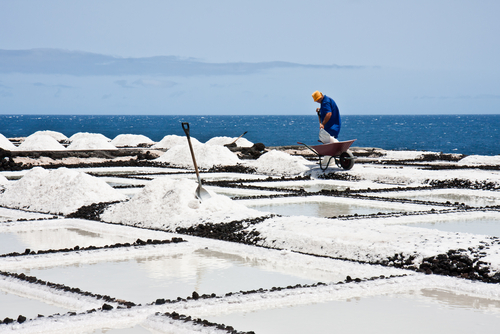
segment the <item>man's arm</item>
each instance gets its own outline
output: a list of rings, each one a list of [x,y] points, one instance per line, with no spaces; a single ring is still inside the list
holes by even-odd
[[[332,113],[330,112],[326,114],[322,123],[320,120],[320,129],[324,129],[325,125],[327,124],[330,119],[332,115]]]

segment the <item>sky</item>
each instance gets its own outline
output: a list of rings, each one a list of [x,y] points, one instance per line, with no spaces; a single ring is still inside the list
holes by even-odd
[[[262,1],[258,0],[205,1],[65,0],[0,0],[0,114],[189,114],[193,115],[284,114],[312,114],[317,106],[310,96],[316,89],[335,99],[342,114],[500,114],[500,30],[500,0],[423,0],[419,1],[397,0]]]

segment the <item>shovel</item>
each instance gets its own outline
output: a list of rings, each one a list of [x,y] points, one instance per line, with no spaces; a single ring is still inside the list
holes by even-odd
[[[236,143],[236,141],[243,137],[247,132],[246,130],[245,132],[233,141],[231,143],[227,144],[226,144],[223,146],[229,147]]]
[[[188,142],[194,166],[198,181],[198,186],[195,193],[197,198],[201,201],[207,199],[211,197],[209,193],[202,186],[202,185],[194,153],[190,138],[189,123],[183,121],[182,126],[182,127],[187,137]]]

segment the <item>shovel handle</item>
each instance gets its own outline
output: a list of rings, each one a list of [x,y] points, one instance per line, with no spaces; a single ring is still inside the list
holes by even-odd
[[[193,148],[191,143],[189,131],[189,123],[185,122],[182,122],[182,127],[187,137],[188,141],[188,143],[195,170],[199,185],[201,188],[201,179],[199,173],[198,167],[196,161]]]
[[[189,123],[185,122],[182,122],[182,127],[185,133],[188,138],[190,137],[190,130]]]

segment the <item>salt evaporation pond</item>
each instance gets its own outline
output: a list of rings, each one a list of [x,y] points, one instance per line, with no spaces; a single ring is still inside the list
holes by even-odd
[[[367,200],[349,199],[334,197],[328,198],[324,197],[312,196],[310,197],[276,198],[271,200],[267,199],[257,200],[242,200],[241,202],[248,207],[254,209],[264,212],[277,214],[285,216],[298,216],[323,217],[330,217],[342,215],[366,215],[370,214],[409,211],[417,211],[430,210],[432,207],[409,204],[390,203]]]
[[[0,313],[2,317],[1,321],[6,317],[13,319],[17,319],[20,314],[28,318],[36,318],[39,314],[46,316],[58,313],[63,314],[71,310],[38,300],[24,297],[9,293],[0,290]]]
[[[138,303],[147,303],[152,302],[159,298],[172,299],[190,296],[194,290],[201,294],[214,294],[221,295],[230,292],[263,288],[269,289],[275,286],[284,286],[300,284],[311,284],[320,281],[301,277],[295,274],[270,270],[258,261],[252,261],[236,255],[202,249],[191,252],[179,253],[172,255],[149,257],[139,257],[123,261],[111,261],[88,264],[79,264],[46,268],[32,268],[18,271],[46,281],[60,283],[70,286],[76,286],[83,290],[114,297]],[[331,276],[332,280],[343,280],[348,273],[338,273]]]
[[[427,201],[458,203],[463,203],[472,207],[493,206],[500,205],[500,192],[496,191],[461,189],[434,189],[430,190],[409,191],[380,193],[373,194],[371,195],[393,198],[399,198],[416,200]]]
[[[237,313],[221,316],[204,316],[209,321],[228,324],[241,331],[254,331],[259,334],[290,333],[344,333],[357,334],[374,333],[397,334],[426,333],[430,334],[453,333],[497,333],[500,320],[500,301],[473,297],[436,289],[423,289],[414,293],[396,294],[357,298],[314,304]]]

